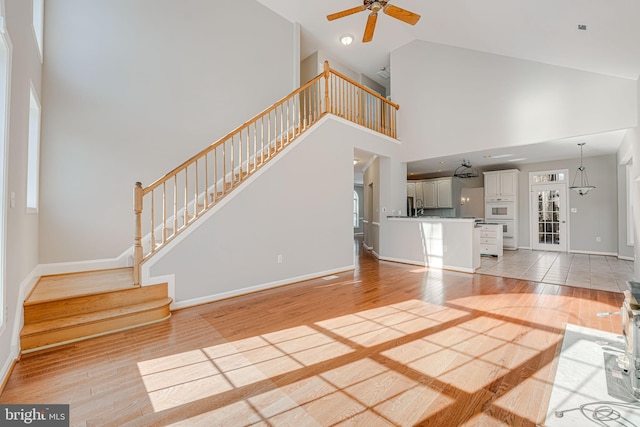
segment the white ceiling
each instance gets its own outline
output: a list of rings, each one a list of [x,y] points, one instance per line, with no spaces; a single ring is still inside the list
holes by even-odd
[[[416,26],[411,26],[383,13],[379,13],[373,42],[361,43],[368,12],[364,11],[332,21],[326,20],[326,15],[362,5],[362,0],[329,0],[311,1],[289,0],[257,0],[289,21],[300,23],[302,36],[301,59],[318,50],[325,50],[344,65],[388,87],[390,79],[383,79],[376,75],[377,70],[390,66],[390,52],[416,39],[615,76],[637,80],[640,74],[640,0],[390,0],[394,5],[422,15]],[[562,140],[490,153],[496,155],[513,153],[534,161],[558,159],[562,156],[577,157],[577,141]],[[614,132],[586,137],[585,156],[615,152],[624,133]],[[349,46],[340,45],[339,37],[350,33],[356,40]],[[410,164],[411,168],[433,167],[433,160]],[[440,161],[462,161],[458,158],[434,159],[439,166]],[[485,152],[480,158],[471,160],[480,166]],[[587,30],[579,30],[577,25],[587,25]],[[485,159],[488,164],[495,164],[495,160]],[[567,153],[562,148],[563,144],[567,146]]]

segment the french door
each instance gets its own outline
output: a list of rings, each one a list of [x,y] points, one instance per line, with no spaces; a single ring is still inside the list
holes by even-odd
[[[566,184],[557,184],[545,183],[547,184],[531,185],[531,249],[538,250],[557,251],[566,252],[568,247],[567,242],[567,211],[568,199],[566,193]]]

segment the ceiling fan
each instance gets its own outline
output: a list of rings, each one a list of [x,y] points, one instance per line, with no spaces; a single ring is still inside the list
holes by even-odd
[[[357,13],[366,10],[371,11],[368,17],[362,42],[370,42],[373,38],[374,31],[377,19],[378,12],[381,10],[386,14],[411,25],[415,25],[422,16],[393,5],[389,4],[389,0],[363,0],[363,5],[352,8],[339,12],[328,15],[327,18],[330,21]]]

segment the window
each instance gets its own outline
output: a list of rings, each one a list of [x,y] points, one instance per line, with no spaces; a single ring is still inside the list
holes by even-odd
[[[4,19],[0,15],[0,328],[5,326],[7,313],[5,306],[5,276],[6,226],[8,193],[7,186],[7,155],[8,151],[7,136],[7,125],[9,98],[9,86],[10,52],[11,45],[4,28]],[[0,0],[0,14],[4,11],[4,2]]]
[[[40,141],[40,131],[41,109],[40,104],[32,84],[30,95],[29,125],[28,144],[27,186],[27,212],[38,212],[39,187],[39,163]]]
[[[43,58],[43,37],[44,15],[44,0],[32,0],[32,23],[34,34],[38,47],[40,55],[41,61]]]
[[[357,193],[354,189],[354,210],[353,227],[355,228],[359,228],[359,198]]]

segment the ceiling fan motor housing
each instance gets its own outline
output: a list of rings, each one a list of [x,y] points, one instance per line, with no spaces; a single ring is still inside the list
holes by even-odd
[[[386,5],[387,1],[383,0],[365,0],[364,3],[366,7],[372,11],[372,13],[376,13],[380,11]]]

